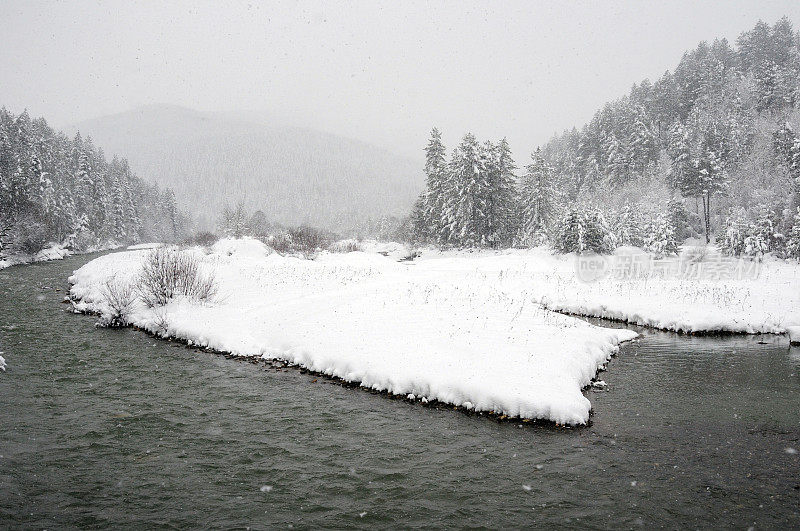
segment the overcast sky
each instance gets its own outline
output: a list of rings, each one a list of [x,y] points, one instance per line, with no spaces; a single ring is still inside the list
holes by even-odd
[[[752,27],[759,18],[773,24],[783,13],[800,24],[800,1],[643,2],[382,2],[211,2],[46,2],[0,0],[0,103],[16,113],[25,108],[59,126],[152,103],[178,104],[201,110],[270,110],[296,123],[368,141],[406,153],[420,153],[433,124],[442,130],[449,148],[467,130],[483,139],[507,136],[519,162],[555,132],[586,122],[602,103],[623,95],[633,83],[675,67],[684,51],[702,41],[724,36],[733,42],[739,33]]]

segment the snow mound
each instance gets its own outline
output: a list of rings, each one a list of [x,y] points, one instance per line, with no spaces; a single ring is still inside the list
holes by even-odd
[[[219,255],[234,256],[244,258],[262,258],[275,252],[272,249],[261,241],[248,237],[239,239],[227,238],[217,241],[212,247],[213,253]]]
[[[366,387],[428,402],[434,400],[470,409],[516,417],[546,419],[563,424],[583,424],[588,420],[591,404],[582,392],[622,342],[638,336],[633,330],[600,328],[576,318],[551,312],[532,302],[527,281],[484,272],[474,260],[456,257],[426,260],[412,266],[369,252],[321,255],[317,260],[304,260],[272,254],[258,240],[224,240],[215,245],[211,254],[195,253],[204,271],[213,272],[219,283],[219,296],[210,304],[181,299],[157,311],[139,306],[127,318],[134,325],[190,341],[194,344],[240,355],[282,360]],[[141,250],[103,256],[78,269],[70,279],[78,310],[95,311],[104,307],[102,285],[110,276],[133,281],[141,266]]]
[[[33,257],[33,261],[37,262],[44,261],[57,260],[62,259],[73,254],[73,253],[61,244],[50,244],[50,246],[40,251]]]
[[[0,370],[4,371],[5,372],[7,366],[5,358],[1,355],[2,353],[1,351],[0,354]]]
[[[365,240],[361,242],[361,250],[366,253],[374,254],[378,254],[397,260],[407,257],[412,253],[409,247],[404,244],[396,242],[381,242],[374,240]]]

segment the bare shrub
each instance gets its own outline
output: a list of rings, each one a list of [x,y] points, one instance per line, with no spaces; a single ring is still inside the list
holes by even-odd
[[[106,302],[107,307],[107,311],[103,313],[101,320],[99,324],[107,327],[126,326],[128,323],[128,317],[133,307],[135,301],[135,297],[133,285],[128,282],[122,281],[113,276],[105,281],[101,288],[101,292]]]
[[[138,280],[137,291],[143,302],[149,307],[163,306],[177,296],[185,296],[202,301],[211,299],[217,292],[217,285],[214,275],[203,275],[199,270],[199,263],[196,257],[188,253],[181,252],[174,248],[161,247],[153,250],[146,256],[141,273]]]
[[[348,253],[352,252],[361,251],[361,246],[358,241],[351,239],[346,240],[340,240],[332,243],[328,246],[328,250],[333,253]]]
[[[218,236],[211,232],[203,231],[204,232],[199,232],[191,236],[184,239],[182,244],[188,246],[193,246],[210,247],[219,240]]]
[[[333,234],[307,226],[303,226],[288,229],[284,232],[271,234],[265,237],[258,238],[277,252],[281,254],[301,254],[307,257],[312,256],[316,253],[328,248],[335,239]]]
[[[321,250],[328,246],[332,239],[331,235],[318,229],[307,226],[303,226],[295,228],[289,229],[289,234],[293,243],[299,251],[313,252]]]
[[[166,311],[162,310],[159,310],[155,312],[154,324],[153,322],[154,328],[153,332],[157,335],[163,337],[167,337],[169,330],[169,322],[167,316]]]
[[[284,255],[292,252],[292,244],[291,239],[288,234],[284,234],[271,234],[265,237],[260,238],[262,242],[269,246],[278,253]]]

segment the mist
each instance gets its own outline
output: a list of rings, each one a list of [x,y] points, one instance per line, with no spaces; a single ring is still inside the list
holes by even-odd
[[[722,37],[732,40],[760,19],[773,22],[783,15],[800,20],[800,5],[796,2],[671,2],[667,3],[525,2],[267,2],[86,2],[72,3],[5,1],[0,16],[7,46],[0,47],[0,101],[11,109],[46,116],[57,128],[154,103],[179,105],[201,111],[266,111],[274,122],[320,130],[361,140],[419,160],[431,126],[440,127],[446,144],[451,145],[467,130],[482,138],[507,138],[515,152],[526,154],[558,132],[587,122],[602,104],[627,92],[633,82],[657,77],[676,66],[683,52],[704,40]]]

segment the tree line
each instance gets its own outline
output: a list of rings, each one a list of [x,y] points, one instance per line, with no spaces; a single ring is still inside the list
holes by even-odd
[[[78,133],[73,139],[53,130],[43,118],[31,119],[26,110],[16,116],[3,107],[0,111],[0,255],[34,254],[51,243],[62,244],[76,252],[143,241],[175,241],[182,237],[189,223],[177,208],[174,193],[169,189],[160,190],[157,186],[146,183],[133,174],[126,160],[116,157],[108,162],[102,151]]]
[[[771,26],[762,22],[740,36],[733,47],[724,38],[702,43],[684,55],[674,72],[668,71],[654,83],[646,80],[634,85],[627,95],[602,107],[586,125],[561,133],[533,152],[530,162],[518,176],[506,142],[481,144],[467,134],[447,162],[439,133],[435,129],[426,150],[427,187],[412,211],[414,239],[441,245],[493,247],[551,242],[556,248],[587,247],[608,248],[630,240],[630,234],[641,234],[653,241],[653,232],[662,233],[649,245],[671,250],[670,238],[693,236],[718,243],[730,254],[758,254],[766,252],[799,257],[800,189],[800,37],[786,16]],[[579,234],[572,246],[564,243],[565,231]]]

